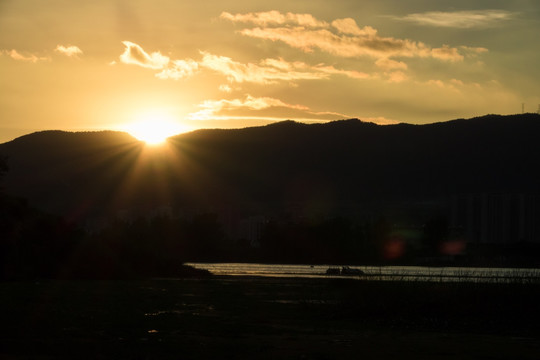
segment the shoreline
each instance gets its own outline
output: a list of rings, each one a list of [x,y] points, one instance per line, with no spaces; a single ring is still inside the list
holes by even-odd
[[[275,277],[281,277],[288,278],[293,277],[304,278],[346,278],[360,280],[385,281],[397,281],[460,282],[487,283],[509,283],[540,284],[540,269],[526,268],[474,268],[450,267],[402,266],[338,265],[315,265],[281,264],[239,263],[186,263],[192,267],[208,271],[214,275],[248,276]],[[328,273],[329,268],[334,271]],[[343,273],[341,269],[347,269]]]

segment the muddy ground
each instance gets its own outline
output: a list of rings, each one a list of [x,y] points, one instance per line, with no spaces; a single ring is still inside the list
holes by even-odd
[[[120,281],[49,281],[0,283],[0,359],[313,359],[540,359],[540,286],[531,284],[487,284],[359,281],[344,279],[314,279],[235,277],[213,277],[204,279],[163,279]]]

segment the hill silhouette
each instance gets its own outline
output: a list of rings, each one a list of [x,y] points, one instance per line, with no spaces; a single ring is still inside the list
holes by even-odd
[[[416,264],[448,258],[461,260],[461,264],[537,266],[540,240],[540,195],[539,146],[540,114],[506,116],[495,115],[423,125],[404,124],[381,126],[355,119],[310,125],[289,121],[264,126],[232,130],[201,130],[171,137],[163,147],[150,147],[123,132],[79,132],[45,131],[24,136],[0,145],[1,160],[0,226],[3,278],[30,278],[35,276],[94,277],[168,276],[179,272],[177,264],[187,261],[264,261],[280,263],[398,263]]]
[[[164,149],[150,149],[126,133],[114,132],[69,133],[58,131],[45,131],[24,136],[0,145],[0,154],[7,156],[10,170],[6,177],[4,186],[9,193],[24,197],[39,208],[77,221],[96,216],[116,216],[119,211],[135,210],[143,212],[163,206],[179,209],[226,211],[244,214],[272,214],[286,212],[329,214],[386,202],[421,202],[444,199],[462,193],[538,193],[540,174],[535,164],[540,154],[539,142],[540,117],[537,113],[508,116],[492,115],[425,125],[402,124],[381,126],[354,119],[311,125],[287,121],[265,126],[233,130],[201,130],[171,137]]]

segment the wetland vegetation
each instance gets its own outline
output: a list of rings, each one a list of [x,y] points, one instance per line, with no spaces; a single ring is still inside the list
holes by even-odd
[[[313,279],[216,276],[204,279],[166,279],[119,281],[73,281],[5,282],[0,284],[0,311],[2,319],[0,357],[19,359],[77,358],[82,359],[211,359],[218,357],[228,359],[276,358],[297,359],[373,358],[384,359],[506,359],[510,358],[537,359],[540,355],[540,315],[537,310],[540,294],[540,285],[361,281],[344,279]]]

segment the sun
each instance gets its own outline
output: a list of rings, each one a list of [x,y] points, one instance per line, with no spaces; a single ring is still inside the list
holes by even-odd
[[[150,112],[148,113],[140,114],[134,122],[128,124],[123,127],[127,132],[139,140],[144,142],[148,145],[152,145],[154,146],[164,144],[168,137],[187,131],[187,129],[176,121],[169,115],[161,112]]]

